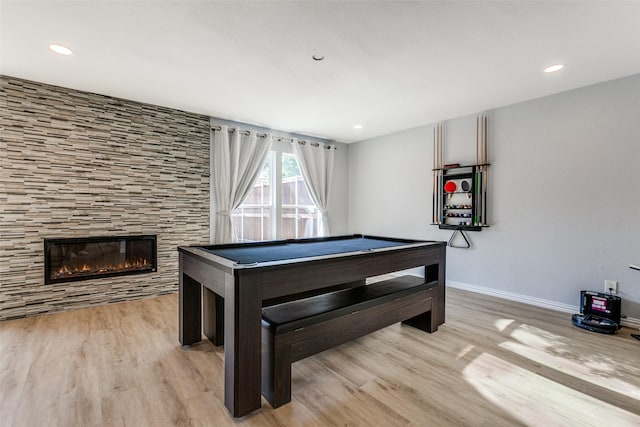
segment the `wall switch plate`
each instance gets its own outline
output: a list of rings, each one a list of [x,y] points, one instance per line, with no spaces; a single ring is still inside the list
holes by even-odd
[[[605,280],[604,288],[605,292],[615,294],[617,293],[617,288],[618,282],[613,280]]]

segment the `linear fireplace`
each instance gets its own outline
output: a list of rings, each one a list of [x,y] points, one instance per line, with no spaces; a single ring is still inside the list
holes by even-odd
[[[120,236],[100,237],[44,239],[45,267],[45,284],[49,284],[131,274],[149,273],[157,271],[157,240],[155,235],[140,235],[136,236]]]

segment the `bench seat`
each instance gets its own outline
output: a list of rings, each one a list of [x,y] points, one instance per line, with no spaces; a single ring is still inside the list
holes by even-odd
[[[264,308],[262,318],[262,394],[274,408],[291,401],[291,363],[396,323],[401,322],[429,332],[435,331],[437,327],[431,321],[432,299],[432,289],[437,286],[437,281],[426,283],[423,278],[412,276],[402,276],[368,285],[334,292]]]

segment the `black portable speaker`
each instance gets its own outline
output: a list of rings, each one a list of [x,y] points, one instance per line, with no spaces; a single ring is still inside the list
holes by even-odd
[[[621,298],[613,295],[591,291],[582,291],[581,292],[581,299],[580,310],[583,315],[593,315],[613,321],[618,325],[620,325],[621,317]]]

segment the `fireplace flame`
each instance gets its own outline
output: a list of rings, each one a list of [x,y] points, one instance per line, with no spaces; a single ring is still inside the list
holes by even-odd
[[[53,278],[57,278],[68,277],[76,275],[99,274],[104,273],[108,273],[132,271],[152,268],[151,262],[144,258],[139,258],[133,261],[128,260],[123,263],[114,264],[114,265],[93,266],[86,264],[77,266],[67,265],[63,265],[53,274]]]

